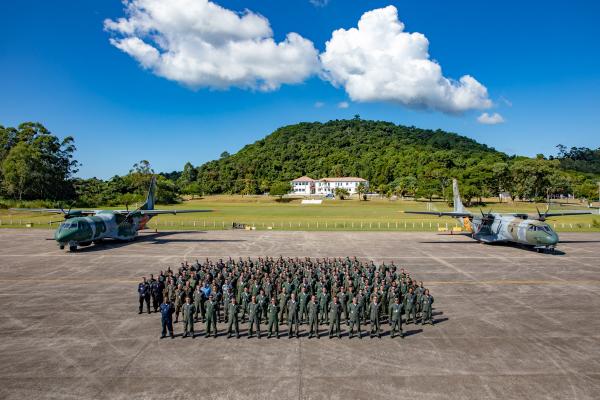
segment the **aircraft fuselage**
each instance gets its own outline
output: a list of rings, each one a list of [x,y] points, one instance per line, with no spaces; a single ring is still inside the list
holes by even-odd
[[[96,215],[90,216],[70,218],[60,225],[55,232],[54,237],[61,249],[67,246],[72,250],[79,246],[85,246],[97,241],[109,238],[119,240],[133,240],[137,235],[139,230],[143,229],[152,216],[142,215],[138,217],[134,217],[129,221],[121,214],[110,211],[100,211]]]
[[[558,236],[554,230],[544,221],[523,218],[512,215],[492,214],[485,217],[481,216],[473,216],[470,220],[466,218],[462,220],[464,225],[470,224],[470,228],[473,238],[479,241],[487,243],[502,242],[509,242],[532,246],[537,249],[554,249],[559,240]]]

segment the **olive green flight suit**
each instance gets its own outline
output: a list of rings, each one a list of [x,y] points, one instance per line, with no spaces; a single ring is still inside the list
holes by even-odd
[[[183,337],[190,335],[194,338],[194,318],[195,308],[194,304],[190,303],[190,304],[185,303],[183,306],[183,312],[184,332]]]
[[[239,326],[239,320],[238,316],[239,304],[230,302],[227,307],[228,323],[228,328],[227,332],[229,337],[231,337],[234,330],[238,339],[240,337]],[[233,327],[233,332],[232,330]]]
[[[378,335],[376,336],[381,337],[379,317],[379,313],[380,303],[375,303],[371,302],[370,305],[370,337],[373,337],[373,335]]]
[[[312,338],[314,334],[318,339],[320,336],[318,331],[319,323],[319,304],[315,301],[314,303],[312,300],[308,302],[307,310],[308,309],[309,334],[309,338]]]
[[[351,303],[348,307],[349,321],[350,330],[349,334],[349,338],[352,338],[354,335],[354,331],[355,325],[357,329],[358,337],[362,339],[361,324],[360,326],[361,318],[361,311],[359,303]]]
[[[278,317],[279,307],[275,304],[269,303],[267,308],[268,318],[268,337],[271,338],[274,329],[276,333],[278,339],[279,337],[279,322]]]
[[[329,331],[329,338],[332,338],[335,330],[338,338],[341,338],[341,333],[340,322],[342,309],[340,303],[331,302],[329,308],[329,322],[330,326]]]
[[[432,313],[432,305],[434,301],[434,300],[433,296],[429,295],[423,295],[421,299],[422,319],[422,325],[423,325],[427,322],[429,322],[432,326],[433,324]]]
[[[399,304],[394,303],[391,308],[391,327],[390,334],[392,338],[395,337],[395,334],[399,333],[400,337],[404,337],[402,327],[402,303],[397,303]]]
[[[248,306],[249,324],[249,333],[248,337],[253,336],[254,332],[254,327],[256,326],[257,337],[260,339],[261,335],[260,328],[260,312],[261,310],[259,304],[250,302]]]
[[[299,318],[298,314],[299,306],[298,302],[294,300],[289,300],[287,308],[288,310],[288,318],[287,320],[289,328],[288,329],[288,337],[291,338],[294,330],[296,338],[299,338]]]
[[[216,304],[214,300],[210,300],[205,303],[206,311],[206,323],[205,336],[208,337],[212,332],[215,339],[217,336],[217,321],[216,308]]]

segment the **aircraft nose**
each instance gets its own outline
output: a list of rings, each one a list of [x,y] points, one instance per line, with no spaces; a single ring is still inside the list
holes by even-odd
[[[548,245],[556,245],[558,242],[558,235],[553,232],[551,233],[543,236],[538,239],[541,243],[541,244]]]
[[[72,233],[67,230],[60,230],[55,233],[55,240],[58,242],[64,243],[69,241],[72,235]]]

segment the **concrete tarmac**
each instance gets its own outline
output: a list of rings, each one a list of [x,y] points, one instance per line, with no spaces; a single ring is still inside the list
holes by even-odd
[[[73,254],[58,249],[47,230],[0,230],[0,366],[0,399],[72,398],[77,399],[388,399],[413,398],[438,399],[599,399],[600,391],[600,234],[563,234],[558,255],[542,254],[512,246],[481,245],[466,237],[431,233],[226,231],[145,233],[132,244],[109,243],[85,248]],[[221,323],[219,338],[160,339],[160,314],[137,314],[137,280],[168,266],[177,267],[181,261],[209,258],[275,256],[306,257],[355,256],[380,262],[393,260],[430,288],[435,298],[435,326],[405,325],[406,338],[389,338],[387,325],[382,339],[308,339],[306,335],[298,339],[225,339]],[[182,333],[181,323],[175,325],[176,334]],[[202,332],[203,324],[196,324],[196,332]]]

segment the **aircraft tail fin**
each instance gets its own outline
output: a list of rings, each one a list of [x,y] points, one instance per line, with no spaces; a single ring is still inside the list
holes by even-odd
[[[459,191],[457,179],[453,179],[452,183],[453,193],[453,197],[454,211],[457,212],[465,212],[466,210],[462,203],[462,202]]]
[[[154,208],[155,203],[156,183],[156,176],[152,176],[151,182],[150,185],[145,203],[139,208],[142,210],[153,210]]]

